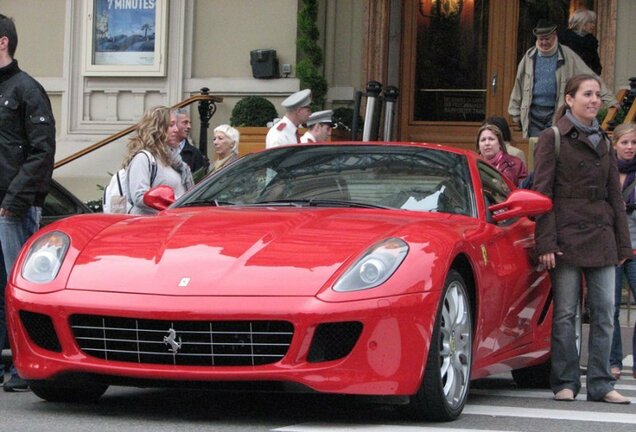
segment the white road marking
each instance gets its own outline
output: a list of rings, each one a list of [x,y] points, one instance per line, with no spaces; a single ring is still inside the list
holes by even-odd
[[[387,432],[387,431],[396,432],[474,432],[474,429],[441,428],[437,427],[421,426],[378,425],[333,424],[308,423],[273,429],[273,431],[280,432],[322,432],[326,431],[333,432]],[[484,430],[480,430],[480,432],[512,432],[514,431]]]
[[[572,410],[527,408],[508,406],[466,405],[463,411],[463,415],[476,415],[508,417],[531,418],[536,418],[560,420],[568,420],[607,423],[636,424],[636,414],[627,414],[604,412],[599,416],[599,412],[587,411],[576,411]]]

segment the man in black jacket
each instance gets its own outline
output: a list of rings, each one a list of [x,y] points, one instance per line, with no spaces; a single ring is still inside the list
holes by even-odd
[[[178,109],[175,114],[177,123],[180,154],[184,162],[188,164],[193,174],[203,167],[205,167],[206,173],[209,166],[209,160],[206,159],[196,147],[189,143],[188,139],[191,129],[191,120],[188,112],[184,109]]]
[[[3,257],[0,263],[3,267],[0,273],[6,279],[10,272],[21,248],[31,234],[39,228],[41,209],[51,181],[55,150],[55,124],[49,99],[43,87],[29,75],[21,70],[13,57],[17,46],[17,31],[12,19],[0,14],[0,251]],[[4,347],[7,335],[7,325],[4,307],[4,295],[6,280],[0,280],[0,348]],[[4,391],[28,390],[26,381],[19,377],[16,371],[12,369],[10,380],[4,384]],[[4,374],[0,374],[0,380],[4,380]]]

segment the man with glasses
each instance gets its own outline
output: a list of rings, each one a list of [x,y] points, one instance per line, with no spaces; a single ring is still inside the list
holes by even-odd
[[[284,100],[281,105],[285,108],[285,114],[282,119],[271,127],[266,136],[266,148],[271,148],[283,145],[298,143],[300,142],[300,135],[298,131],[298,127],[306,122],[309,118],[312,112],[310,107],[311,101],[311,90],[307,89],[294,93]]]
[[[0,277],[0,349],[5,346],[7,335],[7,324],[4,300],[6,281],[21,248],[31,234],[38,229],[41,216],[41,209],[51,181],[55,150],[55,123],[49,99],[43,87],[29,75],[20,69],[14,55],[18,41],[16,28],[12,19],[0,14],[0,251],[2,255]],[[26,381],[20,377],[15,370],[11,370],[9,382],[4,383],[4,391],[11,392],[29,390]],[[4,370],[1,371],[0,382],[4,381]]]

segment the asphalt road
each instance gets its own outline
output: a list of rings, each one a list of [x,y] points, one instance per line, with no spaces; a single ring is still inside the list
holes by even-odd
[[[214,393],[209,391],[138,389],[111,387],[98,404],[70,405],[43,402],[31,393],[0,393],[0,430],[7,431],[176,431],[267,431],[296,432],[347,431],[366,432],[389,431],[402,432],[425,431],[530,431],[534,432],[591,431],[609,430],[613,432],[626,431],[633,432],[636,427],[636,381],[629,374],[620,379],[618,388],[633,399],[633,405],[619,406],[585,401],[583,393],[575,402],[554,402],[549,390],[521,390],[516,388],[509,376],[504,375],[476,382],[463,415],[455,422],[442,424],[416,423],[404,419],[400,410],[393,406],[372,404],[356,398],[318,395]]]

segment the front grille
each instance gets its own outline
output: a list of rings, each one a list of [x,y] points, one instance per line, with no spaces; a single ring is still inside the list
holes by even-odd
[[[76,341],[82,351],[89,356],[111,361],[133,362],[143,364],[162,364],[200,366],[251,366],[275,363],[284,357],[289,347],[293,334],[293,325],[285,321],[174,321],[83,315],[72,315],[69,321]]]
[[[61,352],[61,346],[53,325],[52,319],[47,315],[21,310],[19,313],[21,321],[29,336],[29,337],[35,344],[44,349],[55,352]]]
[[[353,321],[348,322],[323,323],[318,326],[315,332],[308,355],[308,362],[312,363],[336,360],[348,355],[355,345],[362,331],[362,323]]]

